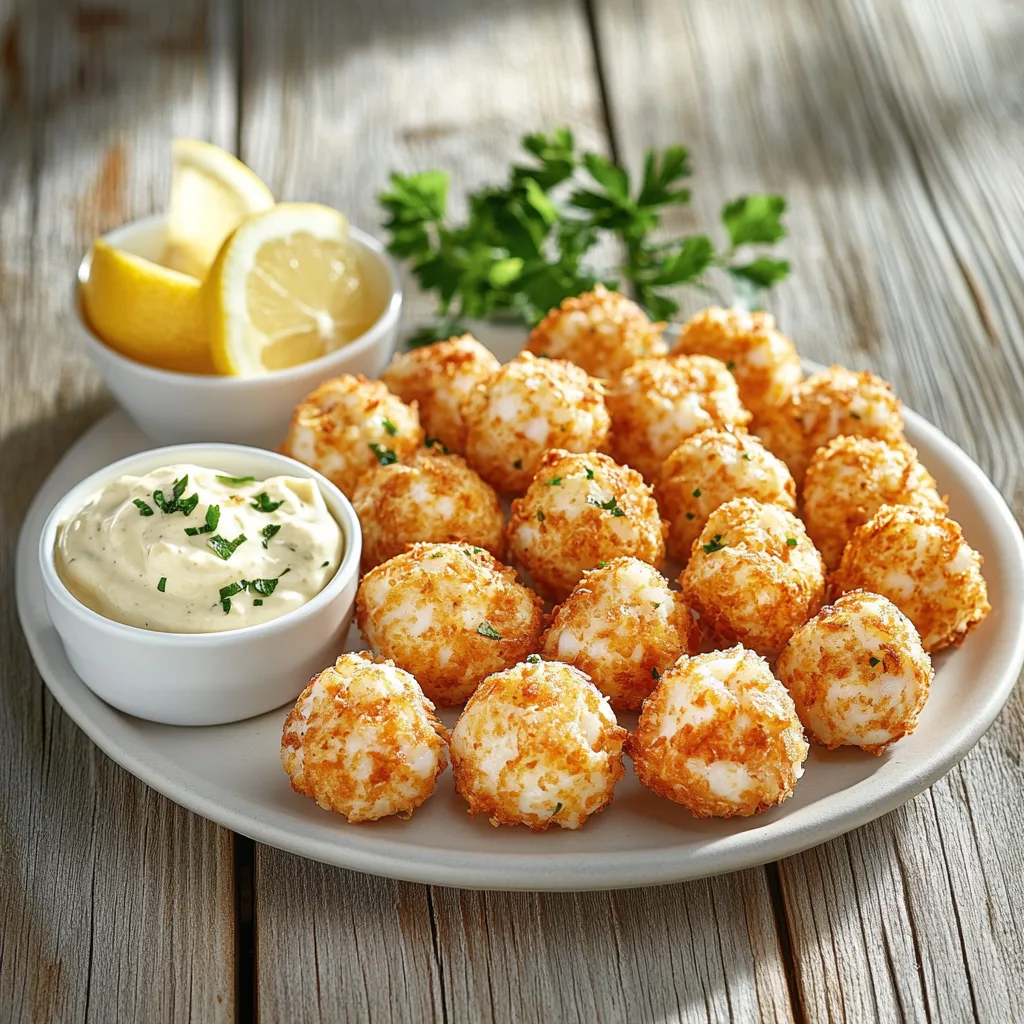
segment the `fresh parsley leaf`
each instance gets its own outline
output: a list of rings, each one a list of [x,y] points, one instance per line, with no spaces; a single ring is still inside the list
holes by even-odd
[[[726,367],[729,372],[733,372],[736,368],[736,363],[732,359],[726,363]]]
[[[255,598],[252,602],[253,607],[259,607],[263,605],[263,599],[259,598]]]
[[[881,663],[881,661],[878,657],[872,656],[869,660],[869,664],[871,667],[875,667]]]
[[[715,534],[711,541],[702,545],[703,550],[707,555],[724,549],[726,545],[722,543],[722,534]]]
[[[686,519],[691,520],[695,519],[695,514],[687,511],[686,515]]]
[[[563,806],[562,802],[557,802],[554,810],[551,815],[553,816],[557,815],[561,811]]]
[[[750,453],[744,452],[741,457],[745,460],[748,461],[752,461],[752,457]]]
[[[157,590],[163,594],[166,590],[167,577],[161,577],[157,585]]]
[[[139,510],[141,516],[146,517],[155,515],[153,508],[143,500],[137,498],[133,499],[133,503]]]
[[[657,667],[652,667],[652,673],[651,671],[652,678],[656,681],[660,681],[661,675]]]
[[[255,481],[255,476],[230,476],[217,474],[216,479],[220,482],[229,486],[236,486],[241,485]]]
[[[747,264],[739,265],[733,265],[728,268],[730,274],[735,278],[741,278],[765,290],[789,275],[790,267],[789,261],[762,257]]]
[[[195,508],[199,501],[198,492],[187,498],[182,497],[188,484],[188,474],[174,481],[172,487],[172,499],[167,499],[162,489],[158,489],[153,492],[153,500],[164,514],[171,514],[179,512],[188,517]]]
[[[264,579],[255,579],[249,582],[249,590],[265,597],[273,594],[278,583],[278,578]]]
[[[225,614],[229,613],[231,608],[231,598],[247,589],[249,581],[243,580],[229,585],[220,589],[219,593],[220,603]]]
[[[260,531],[263,538],[262,545],[263,549],[268,549],[270,540],[281,530],[281,524],[269,524]]]
[[[220,518],[220,509],[219,505],[210,505],[207,510],[204,527],[189,527],[185,529],[185,533],[190,536],[194,536],[214,532],[217,528]]]
[[[545,522],[546,516],[543,510],[538,509],[536,513],[536,517],[539,522]]]
[[[585,467],[586,479],[590,480],[594,480],[594,473],[591,467]]]
[[[543,658],[538,654],[534,653],[529,655],[526,659],[527,663],[534,664],[541,663]]]
[[[721,212],[721,218],[734,249],[746,244],[771,244],[783,238],[786,233],[780,219],[787,206],[785,199],[777,195],[752,195],[740,197],[724,205]]]
[[[562,482],[562,477],[556,477],[546,481],[546,486],[560,486]]]
[[[394,464],[398,462],[397,456],[393,450],[386,448],[379,444],[370,442],[369,446],[374,453],[378,461],[381,466],[386,466]]]
[[[484,621],[479,624],[476,631],[479,634],[487,638],[495,640],[501,640],[502,638],[501,634],[494,629],[488,622]]]
[[[798,544],[798,540],[792,537],[788,537],[786,541],[788,547],[795,548]]]
[[[224,560],[228,560],[239,546],[247,540],[245,535],[241,534],[231,542],[218,534],[211,537],[207,540],[207,546],[211,548],[217,556]]]
[[[599,562],[598,561],[596,568],[600,569],[605,567],[608,565],[608,561],[603,560]]]
[[[696,498],[700,498],[702,494],[701,488],[696,488],[692,493],[692,497]]]
[[[610,513],[616,517],[621,517],[626,515],[625,511],[618,505],[617,496],[614,495],[606,501],[602,502],[593,497],[587,497],[588,503]]]
[[[275,501],[271,500],[268,494],[264,491],[257,495],[254,500],[250,502],[250,506],[260,512],[269,514],[277,510],[284,502],[284,500]]]
[[[330,562],[329,560],[325,560],[321,565],[320,568],[325,568],[329,566]]]
[[[395,436],[397,433],[397,428],[393,422],[388,418],[385,417],[382,422],[385,431],[391,436]]]
[[[444,455],[451,455],[451,450],[437,438],[431,437],[426,437],[424,443],[425,447],[429,449],[438,448]]]

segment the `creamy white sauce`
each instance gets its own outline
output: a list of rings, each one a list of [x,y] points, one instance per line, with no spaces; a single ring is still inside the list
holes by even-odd
[[[54,563],[63,582],[79,601],[104,616],[124,624],[154,630],[181,633],[208,633],[236,629],[272,620],[307,603],[326,586],[339,567],[344,547],[342,534],[314,480],[282,476],[234,483],[230,471],[175,464],[139,477],[127,475],[114,480],[58,528]],[[174,503],[175,481],[188,480]]]

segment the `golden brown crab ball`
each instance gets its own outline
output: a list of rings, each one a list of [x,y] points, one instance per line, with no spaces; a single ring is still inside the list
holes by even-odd
[[[342,814],[351,822],[374,820],[393,814],[406,818],[433,793],[436,779],[446,767],[447,733],[415,679],[389,662],[377,663],[368,654],[344,654],[330,667],[318,674],[302,692],[284,724],[281,753],[282,763],[296,792],[313,798],[321,808]]]
[[[664,459],[686,438],[707,429],[735,430],[746,426],[751,415],[741,404],[735,379],[720,361],[706,356],[680,356],[672,359],[644,359],[636,362],[608,385],[606,401],[612,418],[611,451],[616,460],[637,470],[649,481],[657,480]]]
[[[369,572],[361,582],[357,596],[357,622],[367,642],[373,649],[414,675],[428,697],[442,706],[464,702],[484,677],[515,664],[538,649],[543,627],[542,601],[517,581],[514,571],[503,565],[482,548],[463,544],[417,544]]]
[[[348,497],[352,495],[359,477],[372,466],[407,459],[421,447],[424,437],[415,406],[408,405],[391,393],[381,381],[371,381],[362,376],[343,375],[323,383],[296,407],[281,452],[317,470],[329,479]]]
[[[686,601],[699,612],[706,626],[727,639],[739,642],[765,655],[779,651],[795,631],[820,609],[824,593],[824,565],[799,518],[778,505],[764,504],[751,498],[738,498],[721,505],[709,518],[693,549],[680,581]]]
[[[912,505],[944,516],[947,510],[946,503],[938,493],[935,481],[918,460],[916,451],[904,442],[843,435],[836,438],[815,453],[807,470],[802,489],[802,516],[809,534],[821,553],[828,568],[833,569],[838,565],[844,548],[856,528],[872,517],[882,505]]]
[[[792,698],[771,672],[767,663],[753,652],[737,645],[731,649],[682,658],[666,673],[644,705],[639,722],[626,747],[640,781],[657,794],[681,804],[697,818],[747,816],[769,809],[788,798],[802,774],[808,747]]]
[[[888,599],[876,594],[857,591],[842,596],[797,631],[777,659],[776,674],[792,697],[804,726],[816,741],[830,749],[844,745],[856,746],[880,755],[887,746],[913,731],[928,696],[932,675],[931,662],[912,623]]]
[[[404,353],[396,354],[382,376],[383,381],[392,392],[408,403],[417,402],[420,419],[428,438],[432,438],[456,452],[463,452],[465,432],[461,408],[462,402],[470,390],[498,370],[500,365],[496,357],[469,333]]]
[[[581,367],[594,377],[608,378],[616,376],[639,358],[663,356],[669,349],[662,336],[663,323],[653,323],[639,305],[619,293],[598,284],[592,291],[564,300],[558,308],[552,309],[531,333],[525,349],[537,355],[567,360]]]
[[[621,756],[626,731],[618,725],[608,702],[581,671],[565,664],[544,662],[535,654],[527,662],[484,679],[452,730],[451,751],[456,790],[466,799],[471,814],[485,813],[493,826],[526,824],[534,831],[543,831],[552,825],[576,830],[611,801],[615,784],[625,774]]]
[[[664,562],[664,526],[650,489],[636,471],[616,464],[611,458],[597,453],[575,454],[557,448],[543,454],[535,478],[524,495],[513,502],[506,532],[510,560],[527,572],[540,593],[557,600],[565,598],[587,570],[616,557],[630,555],[659,568]]]
[[[713,430],[699,433],[684,440],[669,456],[663,465],[660,478],[655,487],[655,496],[661,513],[669,523],[668,550],[672,556],[685,561],[689,558],[693,543],[701,533],[709,515],[723,503],[737,497],[751,497],[767,504],[777,504],[791,512],[796,510],[794,482],[784,462],[767,451],[755,435]]]
[[[421,449],[408,462],[377,466],[363,474],[351,499],[361,523],[363,551],[362,563],[364,572],[403,552],[409,543],[460,541],[486,549],[499,560],[505,556],[504,531],[505,517],[496,493],[457,454],[441,454],[438,450]]]
[[[792,340],[777,330],[773,315],[765,312],[748,312],[718,307],[709,307],[699,312],[684,325],[671,354],[704,354],[722,361],[736,378],[742,402],[751,412],[756,420],[783,402],[803,377],[800,360]]]
[[[667,581],[654,567],[633,557],[620,557],[585,573],[566,601],[555,609],[540,652],[546,658],[571,664],[585,672],[616,709],[636,710],[656,685],[658,680],[681,655],[699,653],[702,634],[679,593],[670,589]]]
[[[836,365],[808,377],[794,389],[782,404],[759,420],[756,429],[768,449],[786,461],[799,487],[814,452],[838,435],[857,435],[894,442],[903,440],[903,422],[900,402],[886,381],[869,372],[857,373]]]
[[[555,447],[576,452],[596,451],[606,446],[610,424],[602,386],[579,367],[562,360],[539,359],[530,353],[522,353],[470,392],[462,405],[466,431],[465,454],[469,464],[497,490],[514,494],[523,491],[533,478],[544,452]]]
[[[933,652],[960,642],[990,611],[985,580],[981,573],[982,557],[965,542],[959,523],[940,515],[912,506],[883,506],[869,521],[855,530],[831,581],[838,593],[861,589],[887,596],[916,627],[926,651]]]

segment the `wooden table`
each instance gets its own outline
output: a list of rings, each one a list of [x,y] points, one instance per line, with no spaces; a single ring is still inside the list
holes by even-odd
[[[260,1014],[263,1020],[553,1021],[1024,1020],[1024,839],[1022,835],[1024,696],[1019,690],[987,736],[957,769],[906,807],[827,845],[759,870],[659,889],[573,895],[485,894],[399,883],[336,870],[253,844],[170,804],[101,755],[51,700],[31,662],[15,617],[11,570],[16,531],[32,495],[62,452],[111,403],[69,335],[68,291],[75,262],[94,234],[162,207],[168,186],[168,141],[179,134],[207,138],[239,153],[282,198],[327,201],[371,231],[380,223],[374,197],[391,169],[453,168],[455,191],[503,174],[524,131],[569,123],[582,141],[638,164],[645,146],[685,141],[695,155],[695,203],[679,222],[713,224],[721,201],[744,191],[774,189],[788,196],[792,277],[773,300],[781,322],[808,357],[874,368],[983,466],[1018,513],[1024,508],[1020,452],[1024,451],[1024,9],[1003,0],[773,0],[592,0],[586,3],[362,0],[345,4],[106,0],[74,6],[0,0],[0,522],[3,597],[0,640],[0,1021],[220,1021]]]

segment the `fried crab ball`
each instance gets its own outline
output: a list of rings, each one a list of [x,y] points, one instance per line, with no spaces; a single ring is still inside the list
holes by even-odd
[[[969,632],[981,622],[990,611],[985,580],[981,573],[982,557],[965,542],[959,523],[924,509],[905,506],[884,506],[866,523],[856,529],[831,580],[838,594],[862,589],[886,596],[916,627],[926,651],[934,652],[951,645],[960,644]]]
[[[935,481],[918,460],[916,451],[907,443],[854,436],[839,436],[815,453],[807,470],[802,489],[802,516],[809,534],[821,553],[828,568],[833,569],[838,565],[844,548],[856,528],[872,517],[882,505],[912,505],[944,516],[947,510],[946,503],[938,493]]]
[[[330,667],[318,674],[302,692],[284,724],[281,753],[282,763],[296,792],[313,798],[321,808],[344,815],[351,822],[374,820],[394,814],[406,819],[433,792],[436,779],[445,768],[447,733],[413,676],[388,662],[376,663],[368,654],[344,654]]]
[[[736,378],[742,403],[753,413],[755,421],[771,409],[780,405],[803,377],[799,356],[791,340],[776,329],[774,317],[767,313],[709,307],[699,312],[684,325],[671,354],[704,354],[723,361]]]
[[[808,377],[793,389],[785,402],[757,421],[756,429],[767,448],[786,461],[799,487],[814,452],[839,435],[857,435],[894,442],[903,440],[903,422],[900,402],[887,382],[869,372],[857,373],[836,365]]]
[[[887,598],[860,590],[844,595],[796,631],[776,662],[776,674],[792,696],[802,723],[816,741],[830,749],[844,745],[856,746],[880,755],[887,746],[913,731],[928,696],[932,675],[931,662],[912,623]]]
[[[365,473],[355,488],[352,503],[359,517],[362,530],[363,553],[362,566],[366,571],[403,552],[409,543],[462,541],[471,546],[483,547],[498,559],[503,558],[505,549],[503,534],[505,518],[496,493],[459,456],[422,448],[408,462],[376,466]]]
[[[668,550],[672,556],[686,561],[710,514],[723,503],[737,497],[750,497],[767,504],[777,504],[791,512],[796,511],[795,484],[784,462],[766,450],[753,434],[711,430],[688,437],[670,455],[663,465],[655,490],[655,496],[661,513],[669,523]]]
[[[615,784],[625,774],[621,756],[626,730],[618,726],[607,700],[580,670],[557,662],[544,662],[535,654],[527,662],[486,678],[473,695],[452,731],[451,750],[455,789],[468,801],[470,814],[485,813],[493,826],[526,824],[534,831],[543,831],[553,824],[572,830],[580,828],[589,816],[603,809],[611,801]]]
[[[417,544],[364,575],[357,596],[357,622],[366,640],[379,653],[414,675],[429,698],[442,706],[463,703],[486,676],[515,664],[538,649],[544,624],[541,598],[517,582],[515,571],[501,564],[482,548],[459,544]]]
[[[800,520],[780,506],[764,504],[751,498],[738,498],[721,505],[711,516],[693,547],[690,559],[680,579],[687,602],[698,611],[708,627],[730,640],[737,641],[763,654],[777,653],[795,631],[820,609],[824,593],[824,565]]]
[[[471,466],[497,490],[516,494],[528,487],[544,452],[555,447],[577,452],[599,450],[606,445],[610,424],[602,387],[581,368],[563,360],[540,359],[525,351],[475,388],[467,396],[462,407],[466,429],[465,454]]]
[[[636,710],[656,685],[658,680],[681,655],[699,653],[701,634],[680,593],[671,590],[664,577],[650,565],[632,557],[620,557],[585,573],[566,601],[555,609],[540,651],[545,658],[571,664],[585,672],[616,709]]]
[[[610,457],[598,453],[576,454],[556,448],[544,454],[532,483],[524,495],[513,502],[506,532],[510,560],[529,573],[535,589],[557,601],[567,596],[586,571],[619,556],[633,556],[658,568],[664,563],[664,525],[650,489],[636,471],[616,464]]]
[[[678,802],[698,818],[747,816],[769,809],[787,799],[802,774],[808,747],[792,698],[773,676],[766,662],[751,651],[740,647],[680,659],[663,677],[645,703],[637,727],[625,746],[640,782],[660,796]]]
[[[463,452],[465,432],[461,408],[462,401],[470,390],[498,370],[501,365],[495,356],[469,333],[404,353],[396,354],[382,376],[382,380],[392,392],[408,403],[418,402],[419,416],[427,435],[454,451]]]
[[[371,381],[362,376],[343,375],[323,383],[296,407],[281,452],[317,470],[329,479],[348,497],[352,495],[359,477],[374,465],[409,458],[421,447],[424,437],[415,406],[408,405],[391,393],[381,381]]]
[[[567,360],[581,367],[594,377],[608,378],[616,376],[639,358],[663,356],[668,349],[662,335],[664,323],[654,323],[634,301],[599,284],[592,291],[564,300],[558,308],[551,310],[531,333],[525,349],[537,355]]]
[[[707,429],[735,429],[745,427],[751,415],[741,404],[735,379],[721,362],[710,357],[698,355],[693,357],[681,356],[671,359],[640,359],[623,372],[619,379],[607,385],[607,406],[612,418],[611,451],[616,460],[637,470],[649,481],[657,480],[664,459],[686,438]]]

